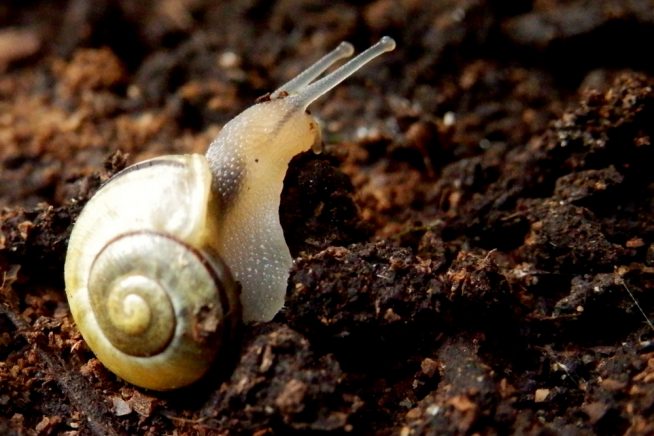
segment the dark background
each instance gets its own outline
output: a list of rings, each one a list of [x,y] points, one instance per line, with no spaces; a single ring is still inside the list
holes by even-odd
[[[565,0],[504,1],[478,0],[339,2],[299,1],[43,1],[7,0],[0,8],[0,432],[35,434],[198,434],[296,434],[313,433],[392,434],[644,434],[654,432],[654,325],[654,240],[653,199],[654,67],[654,5],[653,1]],[[67,239],[78,211],[102,182],[128,164],[166,153],[203,152],[224,123],[345,39],[361,51],[385,34],[396,39],[398,46],[311,106],[322,122],[326,153],[298,155],[288,170],[280,214],[296,264],[291,272],[286,306],[272,323],[244,327],[237,345],[201,384],[167,394],[138,389],[117,379],[96,360],[81,339],[67,308],[62,275]]]

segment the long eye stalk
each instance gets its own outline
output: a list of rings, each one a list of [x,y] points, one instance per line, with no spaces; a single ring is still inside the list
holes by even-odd
[[[274,91],[271,95],[271,99],[278,98],[284,94],[291,94],[299,106],[305,109],[315,100],[329,91],[354,73],[372,60],[384,53],[393,50],[397,44],[391,37],[384,36],[375,44],[331,73],[319,80],[312,82],[330,67],[340,60],[351,56],[354,50],[351,44],[343,41],[338,47],[327,54],[297,76]]]
[[[393,50],[396,45],[395,41],[390,37],[384,36],[375,44],[331,73],[319,80],[310,84],[298,92],[297,96],[298,102],[302,107],[307,108],[312,102],[332,89],[369,62],[382,54]]]
[[[343,41],[340,45],[324,56],[297,76],[281,86],[271,94],[271,100],[279,97],[283,92],[290,94],[298,92],[314,80],[335,63],[340,60],[351,56],[354,52],[354,47],[348,42]]]

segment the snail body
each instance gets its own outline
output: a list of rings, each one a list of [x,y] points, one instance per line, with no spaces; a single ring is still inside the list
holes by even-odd
[[[394,48],[395,42],[386,36],[376,44],[322,79],[313,81],[335,62],[352,54],[354,48],[348,43],[343,43],[295,78],[271,94],[269,99],[253,105],[226,124],[208,149],[206,155],[163,156],[128,167],[108,181],[85,206],[72,231],[65,266],[66,291],[72,315],[89,347],[106,367],[130,383],[155,390],[173,389],[192,383],[206,373],[240,321],[269,321],[283,306],[292,259],[284,238],[279,216],[280,197],[288,164],[296,154],[322,145],[319,124],[307,111],[309,105],[375,57]]]

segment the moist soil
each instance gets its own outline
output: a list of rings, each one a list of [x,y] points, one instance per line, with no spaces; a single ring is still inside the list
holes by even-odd
[[[519,2],[476,0],[338,2],[165,0],[158,1],[6,0],[0,6],[0,432],[4,434],[463,434],[654,434],[654,150],[654,55],[654,4],[649,0],[535,0]],[[162,394],[128,385],[104,368],[85,344],[72,319],[64,291],[63,265],[72,224],[89,197],[113,174],[132,163],[162,154],[200,153],[228,120],[345,39],[361,50],[387,34],[396,38],[398,46],[311,106],[323,123],[324,154],[299,154],[289,166],[279,213],[294,260],[284,308],[272,322],[243,326],[226,357],[197,385]]]

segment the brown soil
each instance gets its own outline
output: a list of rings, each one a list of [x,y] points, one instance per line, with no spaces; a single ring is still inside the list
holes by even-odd
[[[500,0],[374,1],[357,6],[334,2],[166,0],[154,1],[4,0],[0,9],[0,434],[281,434],[314,433],[391,434],[654,434],[654,170],[654,55],[654,6],[650,0],[540,0],[509,2]],[[325,155],[298,155],[287,175],[280,214],[295,261],[284,309],[272,323],[244,327],[233,357],[199,385],[169,393],[158,393],[129,386],[106,370],[85,345],[70,316],[61,275],[70,228],[84,203],[107,177],[131,163],[165,153],[202,152],[225,122],[344,39],[363,49],[384,34],[394,36],[399,46],[311,107],[324,121]]]

